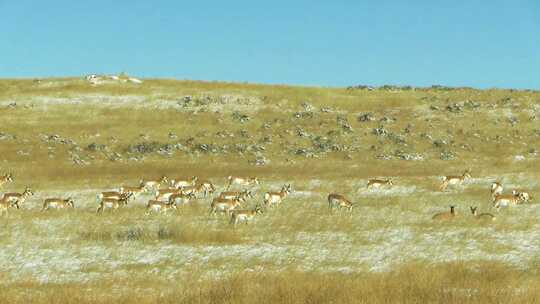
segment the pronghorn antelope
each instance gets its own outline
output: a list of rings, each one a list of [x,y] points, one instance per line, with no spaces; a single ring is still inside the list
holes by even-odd
[[[499,195],[494,196],[493,201],[493,207],[495,207],[499,212],[501,206],[506,206],[515,205],[519,204],[521,200],[518,194],[504,195],[501,194]]]
[[[237,198],[243,203],[245,203],[248,199],[253,197],[251,191],[246,189],[247,190],[239,191],[235,191],[221,192],[219,196],[219,198],[228,199],[232,199]]]
[[[138,187],[134,187],[124,186],[120,187],[119,192],[122,193],[129,193],[131,194],[131,198],[136,199],[137,196],[143,193],[146,193],[148,190],[147,186],[143,183],[141,183]]]
[[[140,185],[148,190],[151,189],[159,189],[162,184],[166,184],[168,183],[168,179],[166,176],[162,176],[160,179],[156,180],[140,180]]]
[[[210,209],[210,215],[214,215],[218,212],[223,212],[229,215],[231,211],[240,206],[241,206],[241,202],[237,198],[233,199],[224,199],[217,197],[218,198],[214,198],[211,204]]]
[[[256,177],[244,177],[230,176],[227,178],[228,182],[227,190],[233,185],[249,186],[252,185],[259,185],[259,179]]]
[[[291,188],[290,183],[289,185],[285,185],[282,187],[280,192],[267,192],[265,193],[263,198],[264,203],[266,206],[279,205],[285,198],[285,197],[291,193]]]
[[[344,208],[351,212],[353,208],[353,203],[342,195],[334,193],[332,193],[328,195],[328,200],[329,208],[331,211],[335,205],[341,209]]]
[[[158,212],[167,213],[167,211],[173,209],[173,210],[177,210],[177,205],[173,202],[166,202],[155,200],[149,200],[147,204],[146,210],[146,214],[148,215],[152,212]]]
[[[74,202],[72,198],[63,199],[57,198],[47,198],[49,199],[45,199],[41,211],[45,211],[51,209],[63,209],[69,207],[74,208]]]
[[[21,204],[23,204],[29,196],[34,195],[33,191],[28,187],[26,187],[24,191],[21,193],[5,193],[3,197],[4,200],[7,200],[11,202],[19,208]]]
[[[440,188],[441,191],[443,191],[450,185],[456,185],[463,184],[464,181],[469,178],[473,178],[472,177],[470,173],[470,170],[466,170],[461,176],[444,176]]]
[[[169,196],[169,203],[176,203],[177,200],[180,200],[180,204],[183,205],[188,204],[191,199],[195,199],[195,194],[192,193],[186,194],[182,192],[178,192]]]
[[[96,212],[99,213],[103,213],[105,209],[111,209],[115,212],[119,207],[123,205],[127,205],[127,202],[129,198],[129,194],[124,193],[119,199],[115,198],[106,198],[108,197],[103,198],[100,202],[100,206],[98,208]]]
[[[18,205],[14,204],[10,201],[5,199],[0,199],[0,215],[6,214],[6,216],[9,214],[8,209],[10,208],[14,208],[14,207],[18,209],[19,207]]]
[[[191,194],[195,195],[200,192],[204,191],[202,187],[199,185],[189,185],[191,186],[182,187],[177,190],[185,194]]]
[[[0,176],[0,187],[1,187],[5,184],[9,182],[13,182],[13,178],[11,173],[7,173],[2,176]]]
[[[155,200],[168,200],[171,195],[182,192],[181,191],[181,189],[160,189],[155,192]]]
[[[532,198],[529,194],[530,193],[520,190],[516,190],[515,188],[512,192],[513,195],[517,195],[519,198],[521,202],[525,202],[525,203],[529,202]]]
[[[432,219],[435,220],[450,220],[455,218],[456,214],[455,210],[455,206],[450,206],[450,211],[448,212],[436,213],[438,214],[433,215]]]
[[[246,224],[250,221],[258,214],[262,214],[263,210],[260,205],[258,205],[252,210],[233,210],[231,214],[230,224],[234,224],[235,225],[239,223],[240,222],[245,222]]]
[[[490,187],[492,197],[499,195],[503,193],[503,187],[501,182],[500,182],[497,181],[492,183],[491,188]]]
[[[493,214],[489,213],[482,213],[478,214],[477,209],[477,207],[474,207],[470,206],[470,208],[471,212],[476,219],[483,220],[496,220],[496,218]]]
[[[393,181],[390,179],[383,180],[379,179],[370,179],[367,184],[367,187],[368,189],[373,188],[380,188],[384,186],[393,186]]]
[[[112,198],[119,199],[125,195],[126,196],[128,201],[135,196],[134,195],[132,192],[126,192],[110,191],[106,191],[108,192],[103,192],[97,195],[97,200],[98,204],[104,198]]]
[[[206,181],[201,181],[197,183],[199,188],[202,190],[204,198],[205,196],[206,198],[209,194],[213,194],[214,193],[216,189],[212,182],[205,180]]]
[[[189,186],[195,186],[198,179],[196,176],[192,176],[191,178],[180,178],[172,179],[170,180],[171,186],[178,189]]]

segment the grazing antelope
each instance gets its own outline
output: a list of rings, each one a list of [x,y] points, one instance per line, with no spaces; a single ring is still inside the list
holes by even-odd
[[[207,180],[198,182],[199,187],[202,191],[203,192],[203,196],[206,197],[210,194],[213,194],[216,190],[216,189],[212,182],[211,182]]]
[[[120,187],[119,192],[122,193],[130,193],[132,199],[136,199],[137,196],[143,193],[149,192],[148,191],[148,189],[146,185],[142,182],[141,183],[138,187],[134,187],[124,186]]]
[[[465,171],[464,172],[461,176],[444,176],[440,188],[441,191],[443,191],[450,185],[458,185],[463,184],[463,182],[467,179],[472,178],[471,174],[470,173],[470,169]]]
[[[235,191],[221,192],[219,196],[219,198],[228,199],[232,199],[237,198],[243,203],[245,203],[248,199],[253,197],[251,191],[246,189],[247,190],[239,191]]]
[[[291,188],[290,184],[283,186],[280,192],[266,192],[263,197],[265,206],[279,205],[285,198],[285,197],[291,193]]]
[[[241,202],[237,198],[230,200],[232,199],[224,199],[217,197],[218,198],[214,198],[211,204],[210,209],[210,215],[214,215],[218,212],[222,212],[228,214],[226,215],[230,215],[230,212],[236,208],[241,206]]]
[[[51,209],[63,209],[69,207],[74,208],[74,202],[72,198],[63,199],[57,198],[49,198],[44,200],[43,206],[41,210],[42,212]]]
[[[233,185],[249,186],[254,185],[259,185],[259,179],[256,177],[244,177],[230,176],[227,178],[228,182],[227,190]]]
[[[494,197],[503,193],[503,187],[501,182],[500,182],[497,181],[492,183],[491,188],[490,187],[492,197]]]
[[[367,188],[369,189],[374,188],[380,188],[384,186],[393,186],[393,181],[390,179],[385,180],[377,179],[370,179],[367,184]]]
[[[8,200],[19,208],[21,204],[23,204],[29,196],[34,195],[34,192],[28,187],[26,187],[24,191],[21,193],[5,193],[3,197],[4,200]]]
[[[250,221],[254,219],[254,217],[258,214],[262,214],[263,210],[260,205],[258,205],[252,210],[233,210],[231,214],[230,224],[236,225],[240,222],[245,222],[246,224]]]
[[[177,200],[180,200],[180,204],[183,205],[188,204],[191,199],[195,199],[195,195],[196,194],[192,193],[187,194],[182,192],[178,192],[169,196],[169,203],[176,203]]]
[[[492,220],[492,221],[496,220],[496,218],[493,214],[489,213],[482,213],[478,214],[477,209],[477,207],[474,207],[470,206],[470,208],[471,212],[476,219],[483,220]]]
[[[13,182],[13,178],[11,173],[7,173],[0,177],[0,187],[1,187],[5,184],[9,182]]]
[[[345,208],[346,209],[350,212],[352,212],[353,207],[353,203],[342,195],[334,193],[332,193],[328,195],[328,200],[329,208],[331,211],[335,205],[341,209]]]
[[[147,204],[146,210],[146,214],[148,215],[152,212],[156,212],[167,213],[167,211],[173,209],[173,210],[177,210],[177,205],[173,202],[166,202],[155,200],[149,200]]]
[[[5,213],[7,217],[9,213],[8,210],[10,208],[14,208],[14,207],[18,209],[19,207],[18,205],[14,204],[10,201],[5,199],[0,199],[0,215],[2,215]]]
[[[192,176],[191,178],[181,178],[171,179],[171,186],[177,189],[178,189],[189,186],[195,186],[198,179],[196,176]]]
[[[493,205],[499,212],[501,206],[506,206],[515,205],[519,204],[521,200],[518,194],[504,195],[500,194],[493,197]]]
[[[520,201],[525,203],[529,202],[532,198],[529,194],[530,193],[521,190],[517,190],[515,188],[512,192],[513,195],[517,195],[520,199]]]
[[[119,199],[115,198],[109,198],[105,197],[100,201],[100,205],[97,210],[96,212],[99,213],[103,214],[104,210],[107,209],[112,209],[112,211],[116,211],[120,206],[127,205],[128,199],[129,199],[129,195],[124,193]]]
[[[456,214],[455,210],[455,206],[450,206],[450,211],[448,212],[436,213],[438,214],[433,215],[432,219],[435,220],[451,220],[455,218]]]
[[[166,176],[162,176],[160,179],[156,180],[140,180],[141,187],[142,186],[148,190],[151,189],[158,189],[160,188],[162,184],[166,184],[168,183],[168,179]]]

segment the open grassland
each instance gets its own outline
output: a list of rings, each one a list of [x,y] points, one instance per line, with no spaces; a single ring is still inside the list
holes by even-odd
[[[147,80],[142,84],[117,83],[92,86],[79,79],[45,79],[39,82],[30,80],[0,80],[0,173],[13,172],[14,182],[3,185],[0,192],[22,191],[27,185],[36,192],[21,207],[0,218],[0,302],[13,303],[41,302],[148,303],[160,302],[245,303],[307,302],[312,303],[442,302],[457,303],[534,303],[540,299],[540,208],[535,195],[540,192],[540,93],[531,91],[454,89],[376,89],[314,88],[165,80]],[[251,223],[232,227],[225,216],[208,216],[210,198],[197,199],[170,215],[145,215],[144,206],[150,195],[143,195],[114,214],[96,215],[96,194],[125,185],[135,186],[141,178],[157,178],[163,175],[171,177],[194,176],[212,181],[223,192],[228,175],[257,176],[261,181],[247,207],[261,203],[264,191],[276,191],[289,182],[294,190],[281,206],[267,209]],[[526,190],[534,196],[532,202],[496,211],[491,205],[489,186],[495,180],[502,181],[507,194],[513,187]],[[353,213],[329,211],[326,196],[331,192],[343,193],[355,203]],[[44,197],[74,197],[75,210],[40,212]],[[441,175],[458,175],[470,167],[473,176],[462,185],[439,191]],[[433,222],[432,215],[447,210],[449,205],[455,205],[459,215],[450,222]],[[378,190],[365,189],[369,178],[392,178],[395,186]],[[470,216],[469,205],[498,216],[493,222],[479,221]]]

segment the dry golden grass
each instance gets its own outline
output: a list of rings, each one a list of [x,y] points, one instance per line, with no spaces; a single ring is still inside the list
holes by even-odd
[[[149,275],[142,277],[117,279],[113,277],[90,283],[66,284],[41,284],[37,282],[28,281],[10,285],[3,285],[0,295],[0,302],[5,303],[196,303],[460,303],[535,303],[540,296],[540,281],[537,273],[519,271],[499,264],[489,263],[455,263],[427,266],[422,263],[410,263],[388,273],[366,273],[352,274],[330,273],[306,273],[288,270],[277,273],[265,272],[241,272],[219,279],[201,279],[195,271],[188,276],[166,280],[158,275]]]
[[[479,206],[481,212],[491,212],[488,184],[501,177],[505,186],[525,188],[534,194],[540,191],[538,157],[540,130],[537,124],[539,92],[524,91],[459,89],[453,90],[357,90],[169,80],[147,80],[142,84],[109,84],[93,87],[79,79],[45,79],[39,83],[28,80],[0,80],[0,174],[11,170],[16,182],[5,185],[0,191],[20,191],[30,185],[37,193],[20,209],[0,219],[0,266],[9,270],[0,275],[0,303],[133,303],[254,303],[330,303],[534,303],[539,296],[537,244],[537,202],[502,211],[493,224],[473,220],[468,206]],[[270,209],[248,225],[230,226],[226,217],[208,217],[209,198],[196,201],[170,216],[144,215],[145,196],[114,214],[96,215],[96,193],[123,185],[135,186],[140,179],[195,175],[212,181],[223,191],[227,175],[256,176],[262,180],[247,208],[261,202],[264,191],[277,190],[285,183],[292,183],[294,193],[278,208]],[[37,211],[46,196],[74,196],[76,210],[41,213]],[[329,212],[325,196],[331,192],[343,193],[355,203],[353,214]],[[440,176],[458,174],[471,167],[474,180],[439,193]],[[392,177],[396,186],[390,190],[370,191],[364,189],[368,178]],[[434,213],[447,210],[449,204],[456,205],[460,217],[441,224],[430,219]],[[358,121],[359,115],[370,111],[376,120],[364,122]],[[398,158],[404,154],[424,156],[423,160],[409,161]],[[251,164],[260,155],[271,161],[262,167]],[[158,152],[159,148],[181,145],[169,155]],[[192,95],[195,101],[185,107],[180,105],[185,95]],[[443,151],[453,152],[455,159],[440,160]],[[374,135],[376,128],[386,129],[386,135]],[[132,151],[137,144],[151,151]],[[342,127],[345,119],[353,130]],[[240,123],[242,113],[250,119]],[[452,113],[456,103],[462,108]]]

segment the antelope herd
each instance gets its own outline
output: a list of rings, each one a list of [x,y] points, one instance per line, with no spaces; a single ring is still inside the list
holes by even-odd
[[[170,179],[164,176],[158,179],[141,179],[138,186],[120,186],[118,190],[106,191],[97,194],[96,201],[98,205],[96,213],[101,215],[107,210],[114,212],[142,194],[153,194],[154,198],[147,201],[145,214],[158,213],[167,214],[171,211],[176,211],[178,205],[182,206],[197,198],[197,194],[206,197],[215,193],[217,187],[210,181],[206,180],[200,181],[196,176]],[[230,223],[234,225],[242,222],[247,223],[264,212],[265,208],[279,207],[280,205],[292,191],[291,184],[286,184],[278,191],[264,192],[262,199],[262,204],[258,203],[251,209],[241,209],[248,200],[254,198],[252,187],[261,184],[257,177],[249,177],[229,176],[226,180],[225,190],[211,199],[209,215],[225,214],[230,217]],[[503,182],[497,181],[491,184],[490,189],[492,206],[499,212],[501,207],[508,207],[528,202],[532,199],[528,192],[521,190],[515,189],[509,194],[504,194]],[[10,208],[20,209],[29,196],[35,195],[31,188],[27,187],[20,193],[14,192],[4,193],[0,200],[0,215],[7,214]],[[329,210],[331,211],[335,208],[352,212],[354,203],[342,194],[330,193],[327,198]],[[71,198],[46,198],[40,211],[47,211],[53,209],[75,208],[75,201]],[[450,186],[462,185],[466,180],[472,178],[469,170],[465,170],[462,175],[454,176],[443,176],[439,190],[444,191]],[[367,183],[367,189],[372,190],[394,186],[392,179],[370,179]],[[457,214],[455,206],[450,206],[450,211],[438,213],[432,216],[432,220],[453,220]],[[479,219],[496,220],[495,216],[490,213],[478,213],[478,207],[469,206],[474,218]],[[0,177],[0,188],[13,181],[13,177],[10,172]],[[242,189],[230,191],[232,186],[237,186]]]

